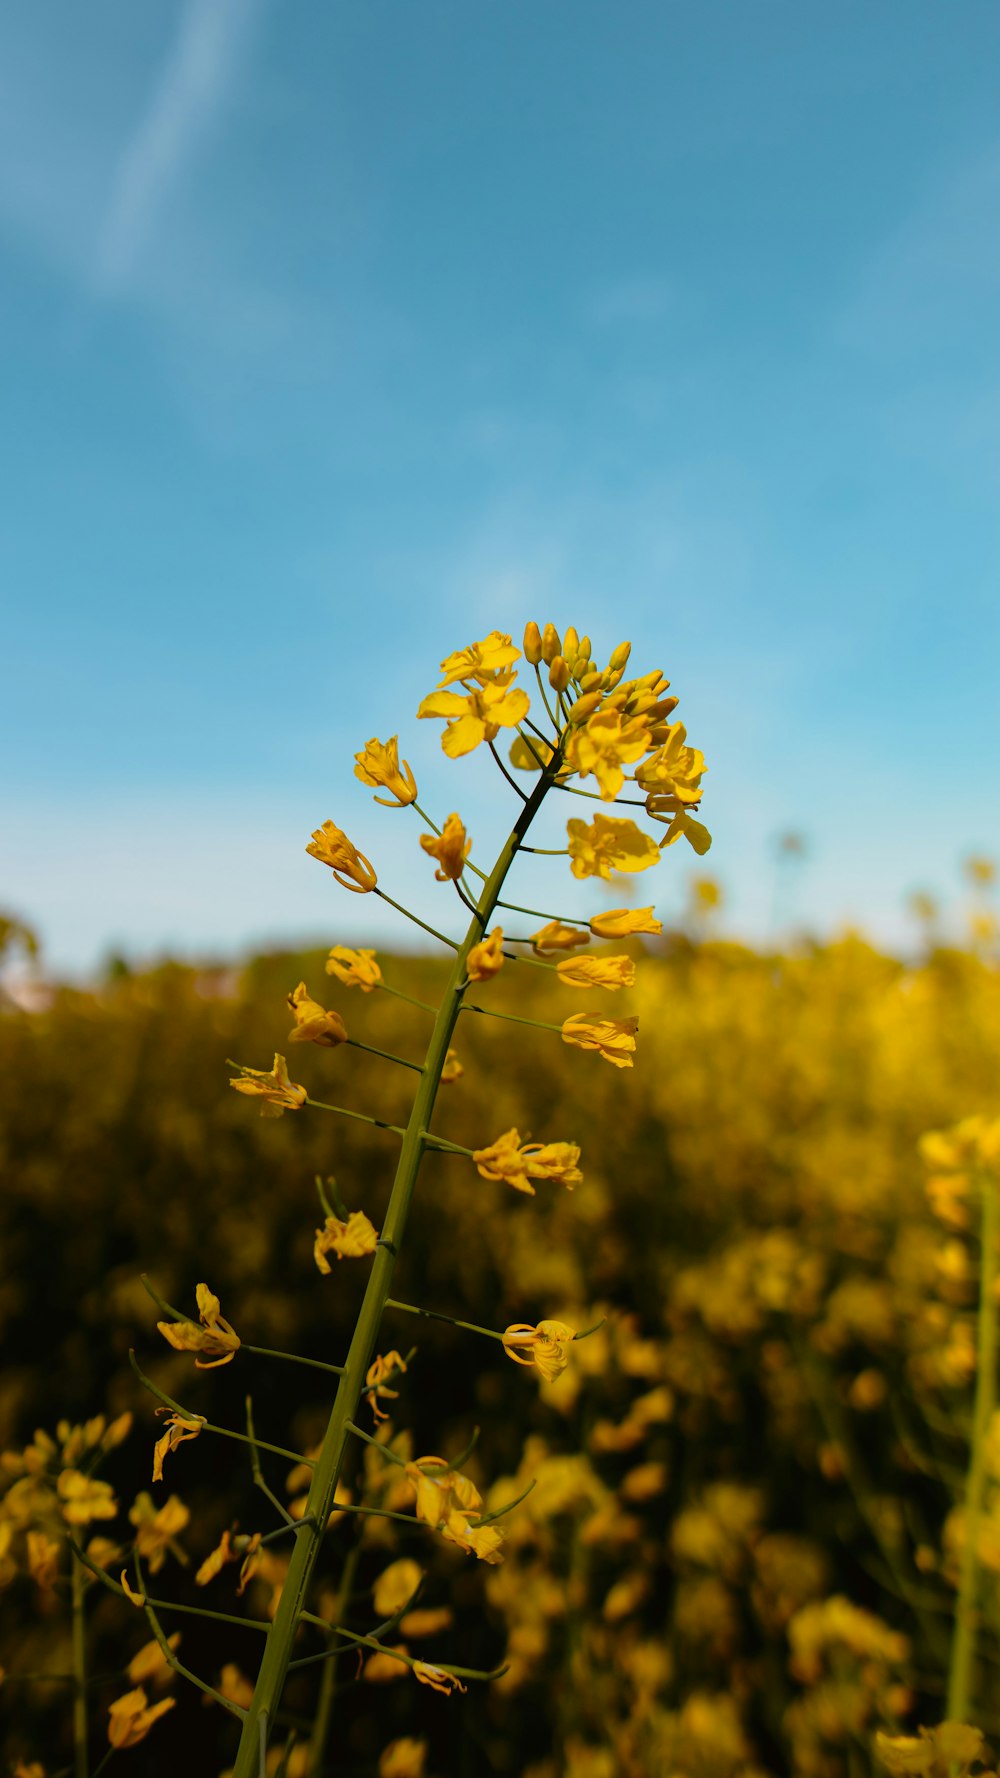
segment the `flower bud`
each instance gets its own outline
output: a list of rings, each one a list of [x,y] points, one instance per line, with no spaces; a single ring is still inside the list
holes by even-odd
[[[585,721],[597,708],[600,704],[602,699],[602,692],[598,689],[580,697],[574,704],[570,712],[569,721],[574,724]]]
[[[536,622],[529,622],[525,628],[523,642],[523,653],[527,662],[532,665],[536,665],[542,660],[542,638]]]
[[[561,652],[568,663],[572,666],[579,648],[579,638],[575,627],[571,626],[565,631]]]
[[[581,691],[586,694],[597,688],[600,684],[602,676],[598,670],[592,668],[583,674],[580,681]]]
[[[657,723],[664,720],[675,710],[679,703],[679,698],[675,696],[661,699],[650,708],[646,713],[648,720],[652,723]]]
[[[577,659],[579,663],[584,660],[589,661],[591,656],[591,639],[585,635],[580,640],[577,652]]]
[[[542,639],[542,658],[547,664],[551,664],[555,657],[561,653],[561,647],[559,635],[554,625],[550,623],[545,626]]]
[[[609,671],[618,672],[619,677],[623,674],[631,652],[631,642],[621,642],[613,651],[609,663]]]
[[[558,653],[552,658],[549,669],[549,683],[558,693],[565,690],[569,683],[570,675],[569,668],[565,659],[562,655]]]

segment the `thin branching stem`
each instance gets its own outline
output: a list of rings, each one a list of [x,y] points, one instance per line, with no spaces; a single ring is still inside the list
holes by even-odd
[[[288,1459],[295,1463],[307,1463],[311,1465],[313,1461],[298,1453],[262,1440],[252,1440],[245,1434],[215,1424],[185,1408],[154,1384],[140,1369],[133,1348],[129,1353],[130,1365],[148,1391],[168,1407],[185,1419],[202,1421],[201,1430],[226,1437]]]
[[[270,1632],[270,1621],[253,1619],[164,1599],[151,1599],[150,1603],[157,1609],[214,1620],[265,1633]],[[120,1598],[127,1599],[127,1595],[121,1585],[89,1559],[73,1538],[68,1538],[69,1546],[79,1560],[105,1588]]]
[[[414,1071],[420,1072],[422,1065],[396,1055],[353,1038],[348,1037],[345,1041],[349,1047],[358,1049]]]
[[[586,919],[543,911],[514,904],[503,900],[498,900],[497,906],[512,911],[522,913],[530,917],[537,918],[550,922],[554,921],[561,924],[572,925],[589,928],[590,922]]]
[[[243,1721],[247,1714],[245,1709],[208,1684],[178,1659],[163,1631],[153,1605],[145,1594],[145,1582],[140,1558],[136,1550],[133,1555],[139,1591],[143,1596],[143,1609],[164,1658],[170,1667],[208,1697],[220,1704]]]
[[[377,885],[373,892],[388,904],[452,950],[458,951],[460,947],[456,942],[429,925],[396,901]]]
[[[489,749],[500,771],[510,786],[520,798],[522,803],[526,803],[529,799],[525,792],[520,787],[507,769],[500,757],[493,740],[488,741]]]
[[[285,1529],[296,1526],[296,1522],[281,1501],[268,1485],[263,1476],[257,1444],[253,1415],[251,1394],[245,1396],[245,1408],[247,1435],[249,1441],[252,1476],[255,1484],[270,1502],[285,1523]]]
[[[73,1706],[74,1769],[75,1778],[88,1778],[88,1725],[86,1691],[87,1682],[86,1661],[86,1639],[84,1570],[75,1553],[71,1552],[72,1616]]]
[[[388,1122],[357,1111],[315,1100],[308,1096],[304,1102],[312,1108],[320,1109],[356,1120],[365,1122],[374,1127],[386,1130],[400,1136],[406,1134],[402,1128]]]
[[[397,988],[392,987],[383,980],[378,983],[379,989],[432,1015],[436,1015],[437,1008],[425,1002],[407,994]]]
[[[496,1018],[562,1034],[562,1026],[536,1020],[502,1011],[486,1008],[474,1003],[467,1003],[462,1007],[463,1012],[473,1012]]]

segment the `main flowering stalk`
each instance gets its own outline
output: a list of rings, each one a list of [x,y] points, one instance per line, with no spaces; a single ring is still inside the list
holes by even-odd
[[[271,1727],[274,1722],[305,1600],[328,1520],[353,1421],[357,1411],[384,1312],[419,1170],[427,1145],[428,1128],[467,982],[468,953],[481,941],[498,902],[506,876],[538,810],[563,764],[561,750],[551,755],[485,883],[464,941],[459,945],[432,1032],[404,1136],[393,1186],[372,1269],[315,1469],[302,1524],[298,1531],[279,1606],[270,1630],[234,1766],[233,1778],[259,1778]]]

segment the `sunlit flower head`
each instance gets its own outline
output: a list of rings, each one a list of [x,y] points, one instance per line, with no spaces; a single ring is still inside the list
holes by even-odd
[[[467,956],[467,972],[470,981],[484,981],[490,979],[498,973],[504,964],[503,943],[503,929],[498,926],[492,929],[487,938],[472,946]]]
[[[272,1118],[282,1116],[285,1110],[300,1109],[307,1099],[307,1088],[290,1081],[284,1056],[276,1052],[272,1071],[261,1071],[240,1065],[240,1078],[230,1078],[230,1085],[243,1095],[259,1097],[264,1101],[261,1107],[261,1116]]]
[[[614,990],[632,986],[635,980],[635,964],[628,956],[621,955],[604,957],[573,957],[560,961],[556,966],[559,979],[563,984],[583,988],[598,987]]]
[[[288,1036],[288,1041],[299,1043],[310,1042],[322,1047],[336,1047],[348,1040],[347,1028],[339,1013],[327,1010],[310,996],[305,982],[300,982],[287,998],[287,1003],[295,1019],[295,1026]]]
[[[631,819],[608,817],[598,814],[591,825],[580,819],[570,819],[567,824],[572,875],[580,879],[595,876],[610,881],[611,871],[636,872],[648,868],[659,862],[659,848],[655,839],[641,831]]]
[[[653,906],[640,909],[615,909],[593,916],[590,922],[590,930],[596,936],[614,939],[637,934],[658,935],[662,933],[662,922],[653,916]]]
[[[394,736],[384,744],[375,738],[367,742],[363,751],[355,755],[355,776],[363,783],[371,787],[388,789],[392,800],[376,796],[374,800],[383,806],[396,807],[407,806],[415,801],[418,793],[415,779],[409,764],[404,760],[401,769],[398,754],[398,738]]]
[[[567,749],[567,760],[582,778],[592,774],[596,777],[603,801],[613,801],[624,784],[624,766],[640,760],[650,745],[649,721],[643,716],[626,716],[618,709],[603,710],[597,709],[588,719],[572,729]]]
[[[233,1328],[220,1314],[220,1299],[212,1293],[205,1282],[196,1286],[196,1298],[200,1319],[200,1325],[189,1319],[156,1322],[158,1329],[173,1348],[181,1352],[197,1352],[207,1356],[196,1360],[196,1368],[216,1368],[232,1361],[241,1343]]]
[[[323,1229],[316,1231],[314,1246],[314,1260],[321,1273],[328,1274],[332,1271],[326,1255],[333,1252],[339,1260],[343,1258],[359,1258],[375,1252],[378,1239],[377,1232],[365,1212],[353,1211],[345,1222],[332,1215],[327,1217]]]
[[[371,949],[354,949],[342,946],[334,946],[329,952],[325,967],[326,973],[335,977],[348,987],[358,986],[364,994],[371,992],[382,983],[381,971],[376,961],[376,952]]]
[[[438,682],[441,687],[464,680],[474,680],[481,685],[489,683],[499,674],[505,674],[520,657],[520,651],[512,642],[511,635],[494,630],[484,640],[454,652],[441,662],[442,679]]]
[[[377,875],[369,860],[355,848],[344,832],[330,819],[312,834],[312,841],[306,848],[306,852],[331,869],[338,883],[355,893],[366,893],[376,889]]]
[[[531,701],[521,687],[511,688],[508,678],[502,677],[465,696],[449,691],[436,691],[423,700],[417,711],[418,718],[444,717],[447,724],[442,740],[442,748],[450,758],[462,757],[482,743],[494,740],[501,727],[516,727],[528,713]]]
[[[581,1151],[578,1145],[564,1142],[544,1144],[529,1142],[522,1143],[518,1130],[512,1127],[488,1147],[474,1152],[472,1158],[480,1175],[486,1179],[505,1182],[522,1193],[536,1195],[532,1180],[543,1179],[562,1184],[569,1190],[583,1181],[578,1166]]]
[[[535,1367],[546,1381],[552,1381],[564,1371],[569,1361],[569,1348],[575,1338],[575,1330],[556,1320],[544,1320],[534,1326],[527,1324],[513,1324],[507,1327],[503,1336],[503,1346],[509,1357],[519,1364]]]
[[[697,804],[702,797],[701,780],[706,770],[704,756],[701,751],[686,745],[686,729],[679,720],[668,728],[666,741],[651,757],[638,766],[634,775],[637,782],[648,791],[656,790],[673,794],[683,804]]]
[[[618,1067],[633,1067],[638,1017],[615,1019],[585,1013],[573,1014],[563,1023],[562,1034],[564,1041],[581,1048],[595,1051]]]
[[[143,1741],[156,1721],[174,1707],[176,1700],[171,1696],[150,1707],[145,1690],[139,1687],[120,1697],[109,1706],[108,1740],[112,1748],[120,1750],[132,1747]]]
[[[586,928],[566,926],[554,919],[533,935],[531,939],[532,948],[537,956],[544,957],[560,951],[569,951],[589,943],[590,934]]]
[[[198,1437],[206,1422],[204,1417],[187,1417],[166,1408],[157,1408],[157,1415],[165,1415],[165,1430],[155,1444],[152,1480],[156,1482],[162,1480],[164,1459],[175,1450],[180,1443]]]
[[[435,873],[436,880],[443,882],[449,880],[457,881],[461,876],[471,849],[471,840],[459,815],[453,812],[447,817],[440,835],[421,834],[420,843],[423,850],[438,861],[440,867]]]

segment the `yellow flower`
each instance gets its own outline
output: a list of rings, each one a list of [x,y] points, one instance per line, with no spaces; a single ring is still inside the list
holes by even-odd
[[[62,1544],[47,1537],[43,1531],[29,1530],[26,1537],[26,1549],[28,1569],[35,1583],[44,1591],[51,1591],[54,1587],[58,1574]]]
[[[355,776],[364,784],[389,790],[394,801],[376,797],[372,799],[384,806],[406,806],[415,802],[418,792],[415,780],[408,762],[404,761],[401,770],[398,755],[398,738],[394,736],[384,744],[374,738],[366,743],[364,750],[356,755]]]
[[[382,981],[381,971],[375,960],[376,952],[370,949],[354,949],[342,946],[334,946],[329,952],[325,968],[327,974],[335,977],[348,987],[359,986],[364,994],[373,991]]]
[[[132,1588],[128,1577],[127,1570],[123,1569],[120,1576],[120,1583],[126,1596],[135,1608],[142,1609],[145,1605],[145,1595]]]
[[[418,718],[439,717],[448,720],[442,739],[442,748],[449,757],[456,758],[467,754],[484,741],[493,741],[501,727],[516,727],[528,713],[530,700],[522,688],[511,689],[509,674],[465,696],[449,691],[436,691],[423,700],[417,711]]]
[[[649,722],[645,716],[627,717],[617,708],[597,711],[572,731],[566,753],[567,760],[581,777],[593,774],[599,783],[602,800],[613,801],[622,787],[624,780],[623,764],[633,764],[646,753],[650,744]]]
[[[449,1469],[443,1458],[428,1456],[406,1465],[406,1474],[415,1490],[417,1516],[451,1542],[492,1565],[502,1562],[500,1547],[506,1534],[492,1525],[482,1524],[482,1498],[474,1484],[459,1472]]]
[[[647,798],[646,805],[647,813],[654,819],[670,822],[663,843],[664,847],[672,845],[682,837],[686,838],[698,856],[704,856],[711,847],[712,835],[704,824],[692,818],[670,793],[652,791]]]
[[[618,938],[641,933],[656,935],[662,934],[662,922],[653,917],[653,907],[640,909],[616,909],[594,916],[590,922],[590,930],[596,936],[608,938]]]
[[[252,1683],[236,1663],[229,1662],[223,1666],[220,1676],[218,1688],[222,1695],[242,1709],[247,1711],[252,1701],[254,1688]]]
[[[378,1778],[424,1778],[427,1749],[427,1742],[407,1736],[396,1739],[388,1744],[381,1754],[378,1765]]]
[[[377,1651],[366,1661],[363,1671],[363,1678],[371,1683],[390,1682],[405,1678],[408,1663],[396,1657],[396,1655],[387,1651]],[[400,1654],[407,1654],[406,1645],[401,1643],[396,1646]]]
[[[639,766],[634,775],[636,781],[648,791],[668,792],[684,804],[697,804],[702,797],[701,779],[706,770],[703,752],[686,745],[686,729],[679,720],[668,727],[666,741],[653,755]]]
[[[319,1270],[326,1276],[332,1269],[326,1257],[327,1253],[334,1252],[339,1260],[345,1257],[360,1258],[375,1251],[378,1239],[377,1232],[366,1214],[358,1210],[350,1214],[345,1222],[332,1215],[327,1217],[323,1229],[315,1231],[314,1258]]]
[[[407,1611],[400,1621],[400,1633],[405,1636],[418,1639],[438,1634],[443,1630],[450,1627],[454,1620],[454,1613],[450,1607],[443,1606],[436,1608],[426,1608]],[[488,1531],[489,1527],[480,1527],[481,1532]]]
[[[160,1688],[173,1682],[174,1670],[168,1665],[160,1645],[156,1640],[151,1640],[141,1647],[128,1664],[126,1673],[135,1686],[139,1686],[149,1682]],[[180,1632],[176,1632],[166,1639],[171,1652],[175,1652],[182,1639]]]
[[[513,1324],[507,1327],[503,1336],[504,1349],[515,1362],[529,1367],[534,1365],[546,1381],[552,1381],[564,1371],[569,1361],[569,1346],[575,1338],[575,1330],[557,1320],[544,1320],[536,1325],[526,1324]]]
[[[567,823],[572,874],[578,878],[597,876],[610,881],[611,871],[634,872],[646,869],[659,861],[659,849],[655,840],[641,831],[631,819],[607,817],[598,814],[590,826],[580,819],[570,819]]]
[[[407,1365],[399,1352],[394,1349],[383,1355],[377,1355],[368,1368],[366,1375],[366,1389],[376,1422],[386,1420],[390,1417],[379,1407],[379,1398],[398,1399],[399,1392],[391,1389],[387,1385],[388,1379],[407,1371]]]
[[[420,835],[420,843],[425,852],[439,861],[440,868],[434,873],[437,881],[457,880],[461,877],[472,843],[458,814],[454,812],[447,817],[441,835]]]
[[[172,1698],[163,1699],[155,1705],[149,1706],[146,1692],[140,1686],[124,1695],[109,1706],[108,1740],[112,1748],[123,1749],[134,1746],[144,1740],[155,1722],[174,1707],[176,1700]]]
[[[585,1049],[595,1050],[617,1067],[632,1067],[639,1018],[610,1019],[597,1015],[578,1013],[570,1016],[563,1024],[562,1033],[564,1041]]]
[[[158,1509],[149,1493],[143,1490],[137,1497],[129,1513],[129,1519],[136,1528],[135,1546],[137,1553],[147,1561],[151,1572],[156,1573],[163,1565],[167,1550],[171,1548],[180,1532],[184,1530],[190,1519],[190,1511],[176,1495],[172,1495],[164,1505]],[[130,1591],[128,1595],[134,1599],[139,1596]]]
[[[512,1127],[487,1148],[474,1152],[472,1158],[481,1176],[488,1179],[505,1181],[515,1189],[530,1195],[535,1195],[532,1179],[548,1179],[572,1189],[583,1177],[577,1166],[581,1149],[575,1144],[561,1142],[544,1144],[529,1142],[522,1144],[518,1130]]]
[[[276,1052],[272,1071],[259,1071],[240,1064],[241,1078],[231,1078],[229,1083],[236,1091],[249,1096],[259,1096],[265,1101],[261,1108],[261,1115],[270,1118],[282,1116],[285,1110],[301,1108],[307,1097],[307,1088],[290,1081],[284,1056]]]
[[[464,1075],[464,1069],[454,1048],[448,1048],[446,1058],[441,1072],[440,1081],[442,1085],[455,1083]]]
[[[118,1507],[110,1484],[74,1469],[65,1469],[59,1475],[57,1485],[63,1519],[71,1526],[87,1525],[94,1520],[107,1520],[117,1516]]]
[[[483,641],[454,652],[441,662],[442,678],[438,685],[443,686],[460,681],[473,679],[483,686],[511,667],[520,657],[520,650],[514,646],[510,635],[494,630]]]
[[[154,1482],[162,1481],[164,1460],[180,1443],[198,1437],[206,1422],[204,1417],[186,1417],[162,1407],[156,1410],[157,1415],[166,1415],[165,1430],[154,1446],[154,1460],[152,1478]]]
[[[576,987],[601,987],[612,990],[632,986],[635,980],[635,965],[631,959],[624,955],[601,958],[589,957],[565,959],[555,966],[561,982]]]
[[[306,852],[331,868],[338,883],[355,893],[366,893],[374,890],[377,884],[377,875],[369,860],[357,851],[344,832],[328,819],[312,834],[312,842],[306,848]]]
[[[228,1528],[223,1530],[219,1543],[202,1562],[193,1578],[196,1586],[204,1586],[217,1576],[226,1565],[239,1559],[239,1553],[233,1549],[231,1533]]]
[[[196,1296],[201,1326],[188,1319],[170,1322],[158,1321],[156,1326],[171,1346],[179,1352],[199,1352],[207,1355],[208,1362],[196,1358],[196,1368],[217,1368],[232,1361],[242,1341],[231,1326],[220,1314],[220,1300],[209,1289],[206,1283],[199,1283],[196,1288]]]
[[[413,1597],[423,1578],[423,1571],[415,1561],[409,1558],[402,1558],[392,1563],[378,1578],[372,1588],[375,1611],[380,1619],[392,1617],[401,1612]]]
[[[413,1674],[418,1681],[447,1696],[456,1689],[463,1694],[468,1688],[454,1675],[438,1667],[417,1660],[412,1667]]]
[[[295,1019],[295,1026],[288,1036],[288,1042],[311,1042],[323,1047],[336,1047],[347,1040],[348,1033],[343,1020],[336,1011],[328,1011],[310,997],[305,983],[301,981],[286,999]]]
[[[543,957],[561,950],[569,951],[579,946],[588,945],[591,934],[585,929],[566,926],[554,919],[532,936],[531,940],[532,948],[537,956]]]
[[[487,938],[470,948],[467,960],[467,973],[470,981],[486,981],[496,975],[503,966],[503,929],[497,925],[491,932]]]

